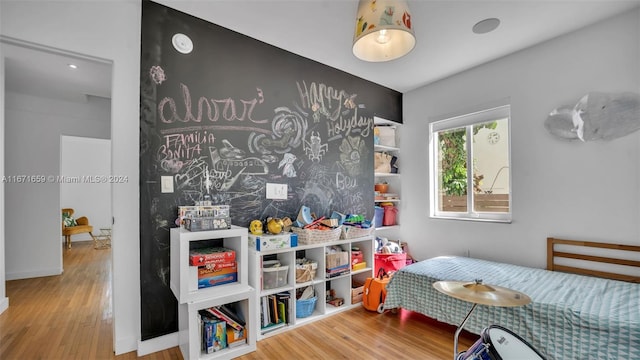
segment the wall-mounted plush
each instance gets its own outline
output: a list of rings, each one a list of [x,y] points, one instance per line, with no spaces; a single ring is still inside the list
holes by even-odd
[[[564,105],[551,111],[544,124],[547,131],[553,135],[563,139],[588,141],[597,140],[609,140],[621,137],[640,129],[640,94],[630,92],[618,93],[611,93],[591,92],[581,98],[575,106]]]

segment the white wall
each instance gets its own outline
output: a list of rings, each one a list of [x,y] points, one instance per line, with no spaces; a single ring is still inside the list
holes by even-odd
[[[403,141],[403,163],[412,165],[403,167],[403,224],[412,250],[420,258],[472,248],[472,255],[505,259],[513,257],[513,262],[543,264],[543,239],[548,235],[571,235],[623,242],[638,242],[638,160],[640,153],[637,134],[611,143],[569,144],[556,141],[545,134],[542,125],[547,113],[556,106],[575,101],[588,90],[638,90],[638,15],[636,11],[624,19],[601,25],[605,33],[592,39],[588,36],[594,28],[515,55],[416,91],[406,94],[404,119],[411,130]],[[2,0],[0,4],[0,33],[11,37],[103,58],[114,61],[112,111],[113,174],[128,176],[130,182],[113,187],[113,211],[115,218],[112,243],[114,278],[114,337],[116,354],[135,350],[139,336],[139,206],[138,202],[140,7],[138,0],[104,1],[20,1]],[[427,219],[426,119],[430,116],[452,112],[465,104],[476,104],[511,95],[514,112],[512,139],[514,145],[514,223],[510,225],[482,224]],[[608,171],[625,172],[615,184]],[[613,189],[606,197],[600,183]],[[522,248],[535,255],[530,261]],[[591,156],[596,157],[596,162],[581,161]],[[588,193],[596,196],[590,197],[574,196]],[[617,217],[611,214],[614,209],[622,216]],[[589,185],[574,185],[575,180]],[[602,73],[591,74],[594,67]]]
[[[60,136],[64,134],[89,136],[106,138],[110,137],[109,101],[97,98],[87,103],[69,102],[7,92],[5,96],[5,148],[8,152],[5,161],[5,171],[7,175],[33,175],[56,176],[60,174]],[[61,224],[60,205],[60,184],[53,181],[42,183],[5,183],[6,226],[5,230],[6,276],[8,280],[60,274],[62,270]]]
[[[73,208],[75,212],[74,217],[86,216],[93,227],[93,235],[99,235],[102,228],[111,228],[111,184],[108,180],[102,182],[103,177],[107,179],[111,172],[111,141],[107,139],[73,136],[61,136],[61,169],[60,174],[65,177],[72,177],[73,181],[65,181],[60,183],[60,208]],[[92,240],[90,234],[86,233],[72,236],[71,241],[81,241]],[[110,125],[110,116],[105,119]],[[90,180],[85,179],[90,176]],[[76,183],[75,179],[80,179]]]
[[[9,302],[8,298],[6,297],[5,274],[5,215],[4,209],[5,199],[5,192],[4,181],[0,185],[0,314],[8,308]],[[5,92],[4,87],[4,57],[0,56],[0,109],[4,109],[4,97]],[[4,155],[4,141],[0,135],[0,177],[5,176]],[[4,134],[5,130],[4,121],[4,111],[0,111],[0,134]]]
[[[45,1],[22,1],[2,0],[0,4],[0,33],[6,36],[113,61],[112,106],[112,174],[127,176],[130,182],[113,186],[113,210],[115,221],[112,234],[114,337],[116,354],[135,350],[140,337],[139,266],[139,205],[138,201],[139,105],[140,25],[141,13],[140,0],[104,1]],[[5,267],[0,262],[0,270]]]
[[[447,254],[466,255],[468,250],[471,256],[544,268],[546,259],[546,237],[551,236],[640,245],[639,219],[640,215],[640,131],[609,142],[570,142],[556,139],[545,131],[543,124],[550,111],[564,104],[575,104],[581,96],[591,91],[617,92],[640,91],[640,9],[631,12],[478,67],[408,93],[404,97],[404,127],[402,143],[403,182],[402,223],[403,240],[408,242],[413,255],[420,259]],[[473,106],[510,97],[512,118],[511,122],[513,223],[507,224],[431,219],[428,215],[428,120]]]

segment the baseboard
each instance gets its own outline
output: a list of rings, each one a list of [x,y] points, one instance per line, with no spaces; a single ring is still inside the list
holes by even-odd
[[[36,271],[20,272],[6,273],[5,277],[7,281],[12,280],[16,280],[33,278],[40,277],[52,276],[61,275],[62,273],[61,269],[57,268],[58,269],[40,269]]]
[[[9,304],[9,300],[7,297],[3,297],[5,298],[0,299],[0,314],[1,314],[8,308]]]
[[[138,341],[137,356],[142,356],[174,347],[179,346],[179,332],[169,334],[165,335],[151,339],[143,341]]]
[[[123,340],[122,339],[114,341],[114,352],[116,356],[135,351],[137,350],[137,345],[138,341],[137,338],[131,337],[132,338],[127,338]]]

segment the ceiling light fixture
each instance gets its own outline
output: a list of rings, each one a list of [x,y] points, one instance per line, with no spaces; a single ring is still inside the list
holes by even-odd
[[[74,64],[70,63],[69,65],[68,63],[68,67],[71,69],[75,69],[74,70],[78,68],[78,66]]]
[[[389,61],[402,57],[411,51],[415,45],[415,36],[411,20],[411,16],[406,0],[360,0],[356,20],[356,27],[353,40],[353,52],[355,56],[364,61],[377,62]]]
[[[479,34],[484,34],[492,31],[496,29],[500,24],[500,20],[496,18],[490,18],[480,21],[474,25],[472,29],[474,33]]]

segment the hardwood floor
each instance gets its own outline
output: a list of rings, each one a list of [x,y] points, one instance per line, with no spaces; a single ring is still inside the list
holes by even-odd
[[[64,275],[22,280],[7,281],[6,290],[10,306],[0,317],[0,359],[6,360],[49,359],[158,359],[183,359],[180,350],[176,347],[141,357],[137,357],[135,352],[114,356],[113,348],[111,290],[111,253],[110,249],[94,250],[92,242],[74,242],[72,250],[64,250]],[[415,313],[403,311],[396,313],[377,314],[359,307],[265,339],[257,343],[257,351],[238,358],[246,360],[288,359],[447,359],[453,358],[453,341],[454,327],[441,324]],[[478,337],[463,332],[460,338],[459,350],[468,349]]]

